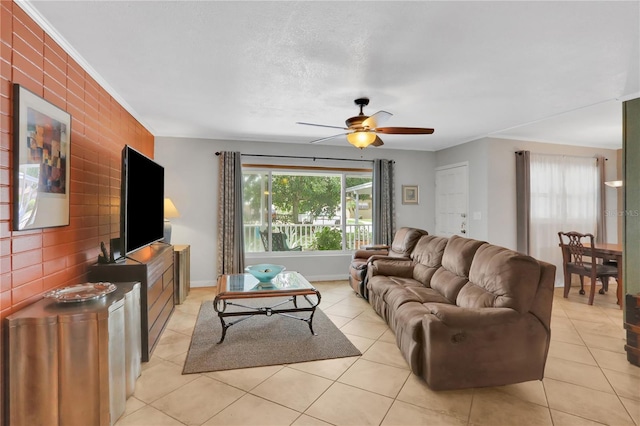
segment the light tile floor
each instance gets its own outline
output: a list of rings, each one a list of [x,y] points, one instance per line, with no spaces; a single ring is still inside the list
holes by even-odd
[[[143,372],[137,382],[134,395],[128,399],[125,414],[117,421],[116,426],[143,425],[476,425],[638,425],[640,421],[640,368],[627,363],[624,348],[625,336],[622,324],[622,312],[615,303],[615,283],[607,295],[596,294],[596,302],[592,307],[574,290],[568,299],[562,298],[562,289],[556,289],[553,308],[551,345],[544,380],[499,387],[435,392],[409,370],[395,343],[393,333],[364,300],[356,296],[345,281],[315,282],[322,295],[322,309],[364,355],[356,357],[198,374],[182,375],[181,371],[201,302],[214,298],[213,288],[194,288],[183,305],[178,305],[149,362],[143,364]]]

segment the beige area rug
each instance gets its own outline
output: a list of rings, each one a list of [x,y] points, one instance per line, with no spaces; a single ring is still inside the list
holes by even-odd
[[[260,315],[252,317],[233,325],[228,329],[223,343],[217,344],[221,336],[222,328],[218,315],[214,310],[212,301],[204,301],[201,306],[192,336],[190,347],[183,369],[183,374],[187,374],[243,368],[294,363],[362,355],[361,353],[320,309],[316,309],[313,321],[313,328],[317,335],[312,335],[307,322],[277,315],[268,316]],[[259,299],[238,301],[247,305],[258,303]],[[278,303],[278,299],[261,299],[271,305]],[[294,314],[308,319],[309,312],[301,312]],[[229,322],[243,317],[226,317]]]

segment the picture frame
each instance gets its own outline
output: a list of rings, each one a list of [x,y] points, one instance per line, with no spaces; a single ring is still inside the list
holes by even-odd
[[[14,231],[64,226],[69,225],[70,219],[71,115],[65,111],[18,84],[13,84],[13,146],[14,150],[13,185],[13,227]]]
[[[409,205],[413,204],[415,205],[419,204],[419,189],[418,185],[402,185],[402,204],[409,204]]]

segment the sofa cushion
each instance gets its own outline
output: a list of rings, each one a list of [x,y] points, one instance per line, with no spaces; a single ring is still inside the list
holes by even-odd
[[[474,256],[479,247],[486,243],[476,240],[459,237],[454,235],[448,239],[442,258],[442,265],[434,274],[431,280],[430,286],[438,291],[452,303],[456,301],[460,290],[468,281],[469,273]]]
[[[408,227],[403,227],[396,232],[389,251],[389,256],[394,257],[409,257],[413,251],[416,243],[423,235],[428,235],[427,231],[421,229]]]
[[[408,286],[401,288],[392,289],[386,293],[385,301],[391,309],[395,310],[405,303],[411,302],[424,303],[430,302],[435,303],[442,303],[451,304],[452,302],[445,298],[438,292],[436,290],[419,285],[420,286]]]
[[[477,250],[469,274],[469,281],[460,291],[455,302],[458,306],[471,308],[494,307],[502,307],[514,309],[521,313],[527,312],[531,306],[537,291],[541,273],[541,268],[539,264],[534,258],[502,247],[486,244]]]
[[[460,237],[456,235],[452,235],[449,239],[444,252],[442,262],[442,266],[448,270],[460,276],[468,277],[472,262],[477,251],[482,245],[487,244],[486,242]]]
[[[424,235],[417,243],[412,255],[412,258],[416,264],[413,270],[413,278],[428,286],[434,273],[441,265],[444,252],[447,242],[447,238],[428,235]]]
[[[407,286],[421,286],[423,285],[411,278],[395,277],[388,277],[384,275],[376,275],[367,279],[367,288],[369,295],[373,295],[381,301],[387,304],[387,296],[389,292],[398,288],[403,288]]]
[[[386,302],[387,298],[389,292],[396,289],[404,289],[405,287],[418,286],[422,287],[421,283],[411,278],[407,278],[394,276],[388,276],[376,275],[368,279],[367,284],[368,290],[370,294],[374,294]]]

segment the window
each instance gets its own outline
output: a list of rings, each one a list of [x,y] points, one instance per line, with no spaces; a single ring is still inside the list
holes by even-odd
[[[558,245],[558,231],[573,231],[596,234],[598,205],[598,172],[596,158],[536,154],[532,153],[530,163],[530,254],[534,257],[555,264],[558,271],[562,271],[562,255]],[[561,284],[563,274],[556,274],[556,283]]]
[[[352,250],[370,243],[372,227],[372,174],[370,169],[360,171],[318,168],[314,169],[252,166],[243,168],[243,210],[245,253],[268,252],[337,251]]]
[[[551,221],[559,225],[571,226],[573,230],[583,232],[595,233],[597,225],[598,179],[597,160],[593,158],[531,154],[531,170],[530,174],[531,190],[531,219],[544,222]]]

